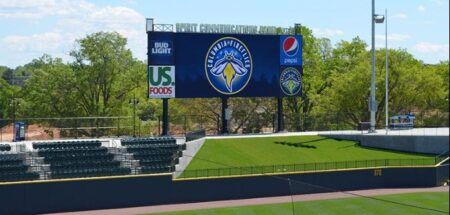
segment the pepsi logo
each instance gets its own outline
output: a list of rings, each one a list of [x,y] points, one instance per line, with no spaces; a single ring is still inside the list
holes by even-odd
[[[286,55],[291,57],[296,55],[299,49],[299,44],[296,38],[294,37],[287,37],[283,42],[283,50]]]

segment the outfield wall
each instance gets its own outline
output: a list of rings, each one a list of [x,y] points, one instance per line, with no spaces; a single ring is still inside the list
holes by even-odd
[[[417,187],[430,187],[442,184],[445,173],[440,173],[444,168],[427,167],[419,168],[392,168],[334,171],[272,176],[253,176],[173,181],[171,174],[107,178],[83,180],[70,180],[48,181],[25,183],[8,183],[0,184],[0,214],[29,214],[116,208],[152,205],[210,201],[277,196],[283,196],[291,194],[286,177],[306,183],[297,183],[293,181],[293,194],[302,194],[334,191],[329,189],[325,189],[319,186],[327,187],[337,190],[348,190],[386,188]],[[313,184],[318,186],[311,186],[307,183]]]

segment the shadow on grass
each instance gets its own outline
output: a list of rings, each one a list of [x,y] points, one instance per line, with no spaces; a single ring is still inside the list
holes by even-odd
[[[305,141],[293,142],[281,141],[277,141],[273,143],[283,145],[294,147],[308,148],[312,149],[316,149],[317,147],[313,145],[308,145],[305,143],[309,143],[322,141],[324,140],[331,139],[333,138],[324,137],[323,138],[311,140]]]
[[[358,143],[355,143],[350,145],[339,147],[338,148],[338,149],[342,149],[354,147],[356,148],[360,146],[359,145]]]
[[[296,147],[307,148],[312,149],[316,149],[317,147],[313,145],[307,145],[300,142],[296,143],[289,142],[283,141],[279,142],[281,141],[277,141],[273,143],[287,146]]]

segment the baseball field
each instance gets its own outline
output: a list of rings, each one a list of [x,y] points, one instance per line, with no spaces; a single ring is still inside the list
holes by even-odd
[[[193,211],[185,211],[170,213],[161,213],[165,215],[204,215],[208,214],[225,215],[271,215],[294,214],[293,211],[297,214],[307,215],[322,214],[334,214],[338,215],[355,214],[394,214],[398,215],[423,214],[448,214],[449,210],[449,197],[448,192],[432,192],[428,193],[417,193],[399,194],[379,196],[372,198],[361,197],[311,201],[295,202],[293,206],[291,203],[274,204],[234,207],[225,208],[209,209]]]
[[[193,159],[186,169],[185,173],[190,172],[208,169],[234,168],[247,167],[267,167],[279,165],[286,165],[286,168],[290,168],[289,164],[299,164],[291,170],[298,169],[302,164],[306,171],[311,166],[306,164],[328,164],[323,166],[325,168],[339,168],[339,165],[350,167],[367,167],[371,165],[375,166],[392,164],[393,165],[433,165],[435,162],[434,157],[430,155],[409,153],[363,147],[358,145],[356,141],[339,140],[318,136],[291,136],[287,137],[245,138],[219,139],[207,139],[205,143]],[[316,168],[321,165],[315,165]]]

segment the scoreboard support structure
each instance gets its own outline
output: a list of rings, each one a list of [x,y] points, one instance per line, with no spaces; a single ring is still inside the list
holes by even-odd
[[[166,136],[169,135],[169,120],[168,111],[169,107],[168,100],[170,99],[166,98],[163,98],[162,101],[163,105],[162,103],[163,108],[162,115],[162,136]]]
[[[221,134],[227,134],[228,132],[228,121],[227,112],[226,114],[228,107],[228,98],[226,97],[222,97],[221,100],[221,124]]]
[[[282,132],[284,129],[284,124],[283,107],[283,98],[281,97],[277,97],[277,127],[276,131],[278,132]]]

